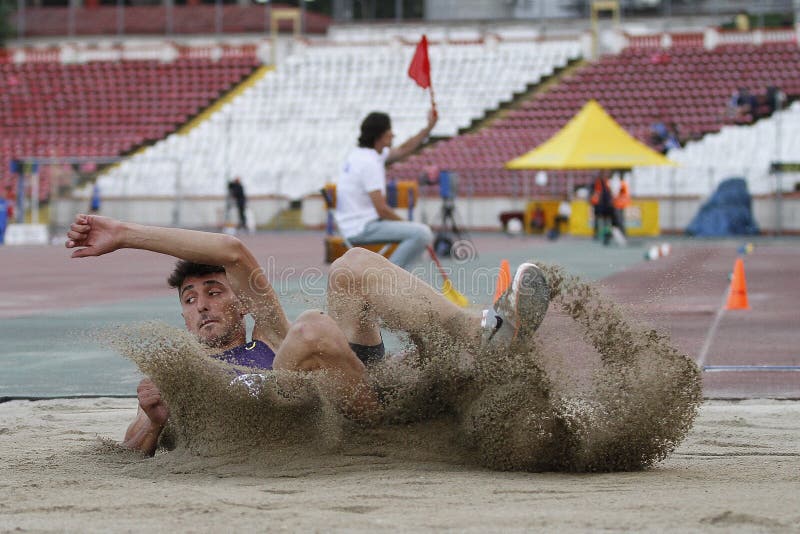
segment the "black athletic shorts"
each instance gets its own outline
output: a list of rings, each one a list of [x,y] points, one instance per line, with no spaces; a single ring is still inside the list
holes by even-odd
[[[381,343],[377,345],[371,346],[362,345],[354,343],[348,343],[357,356],[365,365],[369,365],[377,363],[383,359],[385,355],[385,348],[382,340]]]

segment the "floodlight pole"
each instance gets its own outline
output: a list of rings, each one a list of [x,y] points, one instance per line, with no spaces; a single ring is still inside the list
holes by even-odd
[[[25,37],[26,29],[26,0],[17,0],[17,36],[21,38],[21,37]]]
[[[173,208],[173,220],[172,222],[173,226],[178,227],[181,225],[183,195],[181,173],[182,175],[182,165],[180,160],[173,160],[176,166],[175,189],[175,202]]]
[[[39,178],[38,165],[34,162],[32,166],[31,183],[31,224],[39,224]]]
[[[591,4],[591,14],[592,40],[592,57],[595,58],[599,55],[599,13],[608,11],[612,12],[613,19],[615,28],[620,26],[620,8],[618,0],[593,0]]]
[[[270,25],[271,47],[271,61],[274,66],[277,62],[277,52],[279,28],[280,21],[285,20],[292,22],[293,28],[293,36],[296,40],[299,37],[302,23],[301,19],[300,10],[296,8],[277,8],[271,5],[270,10]]]
[[[775,212],[776,216],[775,235],[781,235],[782,231],[782,173],[779,169],[775,174],[776,178],[775,203]],[[783,99],[777,96],[777,101],[776,111],[773,115],[775,120],[775,161],[778,162],[782,161],[781,138],[781,112],[783,103]]]

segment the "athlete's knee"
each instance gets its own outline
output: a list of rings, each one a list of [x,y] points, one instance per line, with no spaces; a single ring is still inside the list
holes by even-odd
[[[307,310],[298,316],[289,329],[287,337],[296,347],[305,349],[310,353],[323,353],[340,349],[342,342],[347,343],[344,335],[330,316],[319,310]]]
[[[329,278],[329,283],[332,287],[339,288],[345,288],[360,280],[366,272],[389,262],[384,257],[380,255],[363,248],[357,247],[348,250],[339,258],[332,263]]]

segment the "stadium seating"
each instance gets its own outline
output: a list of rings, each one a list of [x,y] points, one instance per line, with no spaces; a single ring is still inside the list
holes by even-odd
[[[15,189],[16,184],[9,172],[9,160],[33,156],[46,157],[119,156],[142,144],[160,139],[217,99],[220,95],[252,72],[257,63],[254,57],[224,57],[217,62],[206,59],[178,59],[172,62],[146,61],[99,61],[82,64],[63,64],[59,62],[0,63],[0,186]],[[40,195],[45,200],[49,193],[49,170],[43,170]]]
[[[430,103],[428,94],[413,83],[406,74],[414,46],[385,42],[357,45],[296,45],[288,60],[186,135],[173,135],[119,166],[100,180],[105,195],[142,194],[172,196],[176,190],[174,161],[181,161],[180,182],[183,195],[224,194],[225,179],[240,175],[250,195],[280,195],[296,198],[315,191],[335,178],[347,151],[357,143],[359,121],[373,109],[390,113],[398,142],[422,129]],[[433,132],[433,136],[452,136],[492,109],[580,54],[579,41],[523,42],[494,41],[468,44],[431,44],[430,52],[434,85],[441,119]],[[172,168],[172,180],[156,180],[152,169]]]
[[[632,193],[639,196],[698,195],[703,196],[716,189],[720,182],[731,177],[747,177],[749,193],[758,195],[776,191],[775,177],[769,174],[770,164],[775,161],[798,163],[800,159],[800,102],[795,102],[789,109],[777,112],[769,118],[748,126],[725,126],[718,132],[706,136],[681,148],[669,151],[668,156],[680,165],[676,169],[653,168],[634,169],[631,185]],[[785,179],[781,187],[784,192],[793,190],[795,182],[800,182],[799,174],[793,173],[791,179]]]
[[[800,51],[796,43],[770,43],[762,45],[727,45],[708,50],[699,46],[674,47],[666,51],[652,48],[630,48],[617,55],[607,56],[585,66],[546,92],[535,95],[485,129],[440,143],[416,156],[394,166],[389,173],[398,178],[408,179],[417,176],[424,166],[433,165],[459,173],[461,190],[468,194],[510,195],[526,192],[549,195],[561,195],[572,185],[588,182],[590,178],[586,172],[552,172],[547,187],[534,185],[535,171],[507,171],[502,168],[505,162],[534,148],[557,132],[589,98],[596,98],[622,126],[642,141],[649,142],[651,124],[661,115],[676,121],[684,138],[697,138],[718,130],[726,124],[725,110],[731,95],[738,87],[744,86],[754,93],[762,94],[768,85],[775,84],[791,97],[800,96]]]

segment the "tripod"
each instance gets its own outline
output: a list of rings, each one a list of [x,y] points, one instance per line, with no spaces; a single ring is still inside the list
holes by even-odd
[[[460,227],[457,221],[457,214],[453,197],[443,197],[440,213],[441,217],[441,224],[434,240],[434,249],[439,256],[452,256],[456,259],[461,260],[473,257],[477,257],[477,251],[468,233]]]

